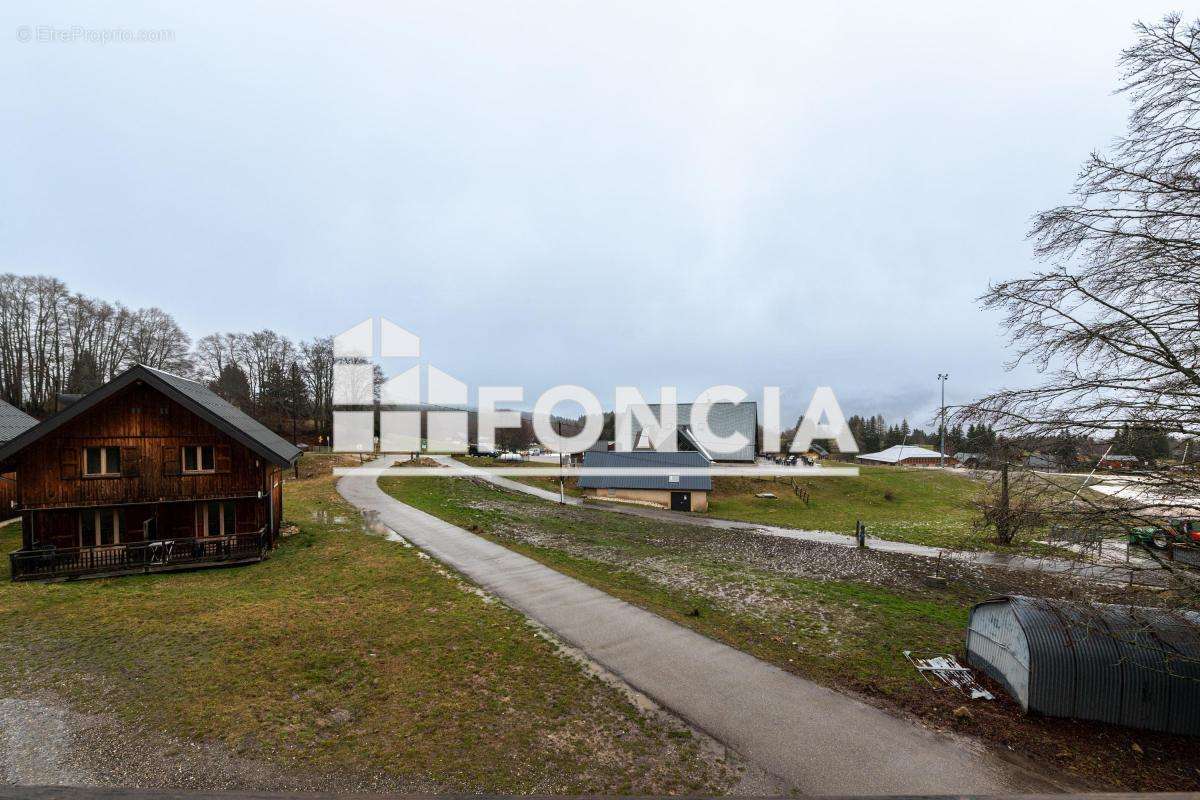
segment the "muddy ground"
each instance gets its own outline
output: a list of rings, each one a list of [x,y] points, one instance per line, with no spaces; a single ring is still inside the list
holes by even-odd
[[[486,532],[491,536],[619,567],[675,592],[706,597],[735,613],[795,629],[797,625],[824,634],[822,656],[838,657],[840,627],[847,622],[834,610],[777,591],[761,574],[821,581],[858,583],[965,608],[986,597],[1013,594],[1143,605],[1177,606],[1185,599],[1157,590],[1100,584],[1067,576],[1016,570],[870,550],[861,550],[730,530],[665,523],[646,527],[640,535],[647,548],[623,547],[575,533],[573,523],[596,526],[596,510],[535,504],[497,494],[495,500],[470,500],[468,506],[488,513],[489,520],[502,520]],[[854,677],[823,676],[832,685],[934,727],[974,736],[1024,762],[1045,769],[1060,770],[1087,789],[1200,790],[1200,740],[1095,723],[1028,716],[1000,687],[979,676],[997,698],[992,702],[971,702],[953,691],[885,689]],[[712,564],[736,565],[740,570],[711,569]],[[944,579],[944,586],[930,586],[930,575]],[[955,652],[965,664],[964,645]]]

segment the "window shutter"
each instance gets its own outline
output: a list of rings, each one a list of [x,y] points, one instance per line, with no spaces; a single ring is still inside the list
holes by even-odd
[[[179,447],[175,446],[162,446],[162,474],[165,476],[176,476],[181,474],[181,452]]]
[[[217,473],[230,473],[232,470],[231,449],[229,445],[217,445],[214,450],[215,460],[215,469]]]
[[[140,449],[136,447],[123,447],[121,450],[121,455],[122,475],[126,477],[136,477],[140,476]]]
[[[70,480],[80,478],[79,462],[81,454],[80,448],[69,445],[63,445],[60,449],[60,478],[64,480]]]

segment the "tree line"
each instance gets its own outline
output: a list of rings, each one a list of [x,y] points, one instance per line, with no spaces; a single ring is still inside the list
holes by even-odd
[[[326,337],[297,343],[271,330],[243,333],[211,333],[194,342],[169,313],[157,307],[137,309],[71,291],[64,282],[50,276],[0,274],[0,399],[41,418],[60,408],[62,396],[90,392],[137,363],[199,380],[238,407],[279,431],[314,437],[328,437],[332,431],[333,339]]]
[[[846,422],[859,446],[860,452],[871,453],[902,444],[931,447],[937,449],[941,444],[941,426],[928,432],[920,428],[912,428],[906,418],[898,424],[888,424],[883,415],[863,416],[854,414]],[[945,453],[952,456],[956,452],[988,453],[996,446],[996,432],[986,424],[971,424],[965,429],[959,424],[948,427],[945,432]]]

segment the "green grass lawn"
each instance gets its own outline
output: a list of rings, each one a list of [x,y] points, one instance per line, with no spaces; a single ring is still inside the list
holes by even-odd
[[[189,740],[219,743],[245,756],[305,774],[383,777],[385,786],[437,788],[456,792],[552,793],[705,793],[721,791],[732,780],[725,765],[704,754],[690,733],[661,718],[645,716],[621,692],[592,676],[528,626],[521,614],[483,598],[412,549],[363,532],[357,514],[335,494],[330,477],[287,483],[285,516],[300,529],[262,564],[235,568],[52,584],[12,583],[0,573],[0,684],[9,696],[46,689],[84,712],[102,713]],[[19,525],[0,528],[0,543],[10,550],[19,547]]]
[[[904,649],[955,650],[961,642],[968,601],[960,592],[923,593],[886,590],[861,582],[784,575],[749,564],[731,551],[728,558],[718,555],[722,540],[743,541],[754,534],[732,534],[606,511],[596,508],[564,508],[527,496],[499,491],[474,481],[423,477],[382,479],[381,486],[398,499],[481,534],[595,586],[774,663],[828,683],[872,691],[907,692],[917,687],[919,679],[899,653]],[[775,610],[742,607],[713,599],[730,588],[730,594],[756,594],[773,597]],[[688,577],[676,587],[654,577],[674,574]],[[722,587],[721,592],[704,592],[701,587]],[[654,564],[650,572],[639,569],[639,564]]]
[[[891,540],[958,549],[979,549],[988,547],[987,534],[972,530],[975,513],[970,502],[984,488],[982,483],[960,474],[926,469],[859,466],[859,477],[827,477],[796,480],[796,485],[808,490],[808,504],[793,490],[790,479],[716,478],[708,512],[710,516],[798,528],[853,533],[857,520],[866,523],[869,534]],[[755,496],[766,491],[776,494],[776,499],[764,499]]]
[[[711,517],[802,529],[853,534],[857,520],[866,523],[869,535],[889,540],[962,550],[1048,551],[1026,537],[1003,549],[992,541],[990,532],[973,527],[978,515],[971,502],[986,488],[983,482],[959,472],[861,465],[859,477],[829,477],[796,479],[795,486],[808,490],[808,503],[803,500],[788,478],[715,477],[706,515]],[[512,480],[552,491],[558,490],[557,478],[508,476]],[[491,458],[457,457],[466,464],[484,467],[500,464]],[[1056,475],[1065,490],[1074,488],[1079,479]],[[566,483],[567,494],[583,496],[571,478]],[[547,466],[537,462],[503,463],[503,466]],[[773,500],[755,496],[766,491],[777,495]]]

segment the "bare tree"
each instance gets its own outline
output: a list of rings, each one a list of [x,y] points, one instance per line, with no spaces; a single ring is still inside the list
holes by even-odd
[[[987,478],[985,488],[973,501],[977,514],[975,529],[992,533],[995,544],[1010,545],[1024,536],[1041,532],[1052,517],[1056,501],[1061,499],[1057,486],[1051,482],[1042,480],[1033,472],[1024,470],[1011,470],[1007,462]]]
[[[171,316],[157,307],[139,310],[131,316],[131,326],[126,342],[124,361],[143,364],[186,376],[192,372],[193,364],[190,352],[191,341]]]
[[[1016,355],[1013,363],[1032,363],[1044,377],[1034,386],[997,392],[958,411],[957,419],[988,422],[1006,437],[1046,438],[1066,433],[1107,437],[1127,426],[1155,426],[1180,436],[1196,437],[1200,426],[1200,20],[1186,23],[1174,14],[1155,24],[1136,25],[1137,41],[1119,58],[1124,77],[1120,89],[1133,103],[1128,129],[1105,154],[1093,153],[1082,168],[1071,203],[1037,214],[1030,236],[1044,268],[1033,275],[992,285],[982,299],[986,307],[1003,311]],[[1128,520],[1140,516],[1151,519],[1200,496],[1200,482],[1195,471],[1160,469],[1138,475],[1138,496],[1102,503],[1072,503],[1060,511]]]
[[[189,368],[189,339],[167,313],[155,308],[134,311],[96,299],[70,293],[64,283],[48,276],[0,275],[0,398],[37,413],[52,410],[59,391],[93,388],[136,362],[185,374]]]
[[[333,342],[332,337],[323,337],[301,344],[301,374],[310,398],[308,406],[315,435],[326,439],[332,435],[332,397],[334,357]]]

